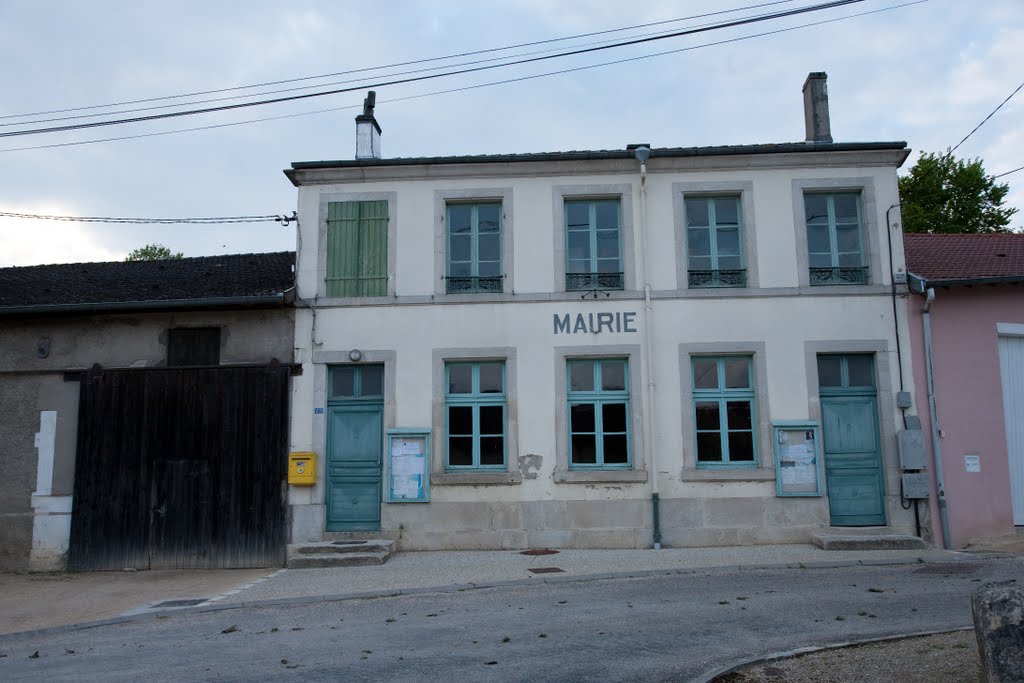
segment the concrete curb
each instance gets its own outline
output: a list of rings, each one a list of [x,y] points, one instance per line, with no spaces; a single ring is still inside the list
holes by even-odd
[[[959,628],[923,631],[869,638],[819,646],[809,646],[771,653],[767,655],[736,661],[715,669],[696,678],[692,679],[690,683],[711,683],[717,678],[748,667],[781,659],[787,659],[807,654],[862,645],[869,644],[902,640],[912,638],[974,630],[973,625]]]
[[[493,588],[503,588],[547,584],[553,584],[691,574],[701,572],[750,571],[791,569],[824,569],[857,566],[879,566],[942,563],[951,562],[948,558],[927,559],[923,557],[907,558],[797,562],[761,565],[732,565],[609,572],[575,575],[555,576],[476,583],[450,584],[438,586],[394,589],[337,594],[312,595],[219,604],[206,604],[190,607],[127,614],[100,620],[49,627],[0,635],[0,643],[32,636],[53,635],[98,627],[168,618],[178,614],[195,614],[264,607],[295,606],[326,602],[377,599],[433,593],[452,593]]]

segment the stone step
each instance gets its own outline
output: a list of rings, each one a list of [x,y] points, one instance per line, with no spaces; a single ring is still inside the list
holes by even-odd
[[[287,569],[317,568],[363,566],[381,565],[386,561],[388,556],[380,553],[364,553],[349,553],[303,554],[290,557],[287,562]]]
[[[369,539],[367,540],[350,540],[288,545],[287,553],[288,560],[286,564],[288,568],[302,568],[380,565],[387,561],[394,551],[394,541],[380,539]]]
[[[338,541],[298,544],[289,547],[289,554],[327,554],[334,553],[339,554],[350,553],[371,552],[390,554],[394,545],[393,541],[374,539],[372,540]]]
[[[818,547],[825,550],[907,550],[925,549],[929,546],[919,537],[905,534],[882,534],[852,533],[847,534],[825,533],[820,533],[812,536],[812,542]]]

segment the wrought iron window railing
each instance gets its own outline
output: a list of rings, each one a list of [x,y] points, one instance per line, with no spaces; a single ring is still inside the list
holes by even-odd
[[[565,273],[566,291],[592,290],[624,290],[624,274],[621,272],[616,273],[606,272],[600,273]]]
[[[829,268],[810,268],[810,285],[827,285],[866,284],[868,281],[869,271],[867,267],[833,267]]]
[[[480,277],[476,276],[464,277],[452,277],[450,276],[445,278],[446,289],[447,293],[503,292],[503,276]]]
[[[745,269],[733,269],[729,270],[688,270],[688,277],[689,288],[697,288],[738,287],[745,287],[747,283],[746,273]]]

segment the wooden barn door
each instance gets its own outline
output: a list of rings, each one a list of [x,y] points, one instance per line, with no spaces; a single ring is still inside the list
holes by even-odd
[[[91,371],[82,378],[69,568],[76,570],[143,568],[179,569],[276,566],[284,563],[285,513],[284,486],[288,425],[288,368],[276,364],[265,367],[182,368]]]

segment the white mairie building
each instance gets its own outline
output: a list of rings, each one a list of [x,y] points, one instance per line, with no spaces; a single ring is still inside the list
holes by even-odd
[[[624,150],[383,159],[371,95],[358,119],[356,160],[294,163],[285,173],[298,188],[296,360],[304,369],[293,383],[291,449],[317,454],[315,485],[289,487],[292,543],[375,534],[398,540],[402,549],[695,546],[803,542],[827,527],[875,526],[913,533],[915,513],[903,504],[896,437],[911,406],[904,265],[895,171],[910,154],[904,142],[834,143],[830,135],[824,73],[813,73],[805,84],[806,142],[695,148],[631,146]]]

